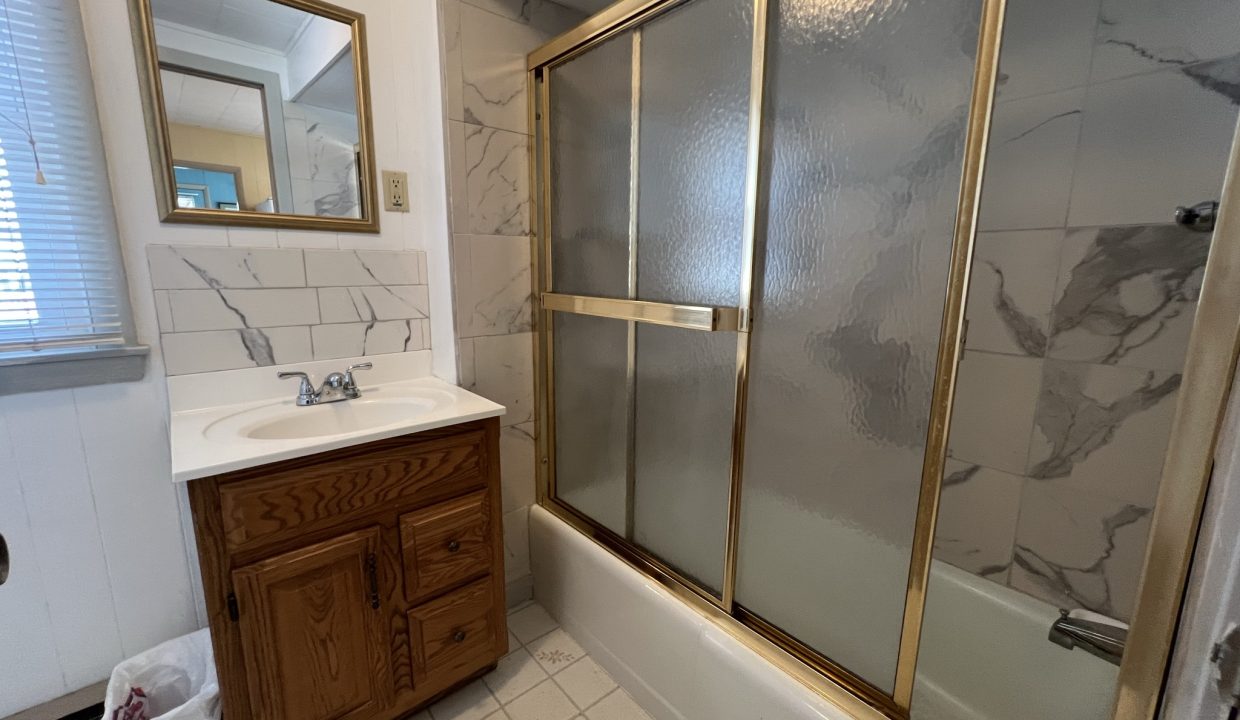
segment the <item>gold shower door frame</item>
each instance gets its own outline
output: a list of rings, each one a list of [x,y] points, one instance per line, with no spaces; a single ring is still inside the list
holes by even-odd
[[[741,277],[738,307],[696,306],[636,300],[638,144],[640,109],[642,24],[690,0],[621,0],[528,55],[528,81],[531,184],[535,226],[536,422],[539,504],[675,594],[753,650],[857,718],[909,718],[958,367],[962,352],[965,308],[990,127],[1006,0],[984,0],[956,219],[893,692],[886,693],[736,603],[735,596],[756,239],[760,208],[759,187],[769,0],[751,0],[754,10]],[[621,536],[557,498],[555,474],[554,313],[567,313],[617,319],[628,323],[629,443],[633,438],[637,323],[650,323],[705,332],[732,331],[738,333],[729,504],[721,594],[715,595],[633,542],[633,449],[630,444],[625,534]],[[1209,255],[1149,541],[1132,628],[1120,670],[1113,718],[1120,720],[1152,719],[1156,716],[1217,439],[1240,346],[1240,219],[1229,210],[1240,205],[1240,138],[1238,134],[1224,187],[1222,209]],[[550,69],[629,29],[632,43],[628,300],[553,293],[551,256]]]

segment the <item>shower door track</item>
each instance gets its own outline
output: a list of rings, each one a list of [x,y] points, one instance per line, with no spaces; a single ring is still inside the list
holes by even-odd
[[[535,390],[539,504],[634,568],[653,579],[769,661],[856,718],[909,718],[957,372],[962,350],[965,308],[992,110],[1006,0],[981,0],[982,12],[961,181],[906,595],[893,693],[886,693],[735,601],[752,296],[759,204],[768,0],[752,0],[754,13],[741,290],[737,307],[703,307],[636,300],[636,223],[637,147],[630,145],[629,298],[601,298],[553,293],[551,247],[550,69],[627,30],[632,30],[632,136],[638,133],[641,72],[641,27],[647,20],[692,0],[620,0],[528,56],[531,191],[535,229]],[[628,382],[631,400],[635,373],[635,328],[643,322],[705,332],[737,331],[736,393],[723,584],[718,595],[633,542],[633,453],[630,445],[625,535],[613,531],[557,497],[555,471],[554,335],[552,319],[556,312],[610,318],[628,323]],[[1231,388],[1240,341],[1240,220],[1227,210],[1240,206],[1240,135],[1233,145],[1221,213],[1208,261],[1150,536],[1132,628],[1120,671],[1113,717],[1124,720],[1156,718],[1221,419]],[[629,402],[630,444],[635,414]]]

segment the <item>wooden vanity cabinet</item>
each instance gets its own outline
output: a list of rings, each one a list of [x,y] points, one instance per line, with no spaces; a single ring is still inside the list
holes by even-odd
[[[402,717],[492,668],[507,651],[498,445],[499,421],[493,418],[327,452],[189,482],[188,487],[225,717],[261,720],[364,720]]]

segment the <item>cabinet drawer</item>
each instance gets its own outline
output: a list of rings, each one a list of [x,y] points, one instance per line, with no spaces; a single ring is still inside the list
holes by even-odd
[[[395,504],[430,502],[485,485],[485,435],[478,431],[426,442],[410,443],[326,460],[310,458],[232,478],[218,487],[226,543],[231,552],[295,536],[323,527],[340,525],[371,511],[389,509]]]
[[[492,547],[489,494],[486,490],[407,514],[401,518],[400,529],[407,597],[412,601],[489,571],[492,565]]]
[[[435,692],[438,687],[448,685],[496,661],[500,651],[498,640],[500,630],[492,578],[488,577],[454,592],[410,610],[408,614],[415,686],[420,692]]]

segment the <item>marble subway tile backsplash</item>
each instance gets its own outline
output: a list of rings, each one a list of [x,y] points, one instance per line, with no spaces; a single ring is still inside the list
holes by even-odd
[[[425,254],[419,251],[360,251],[242,248],[154,245],[147,248],[167,373],[173,375],[427,349],[430,345],[429,304]]]

